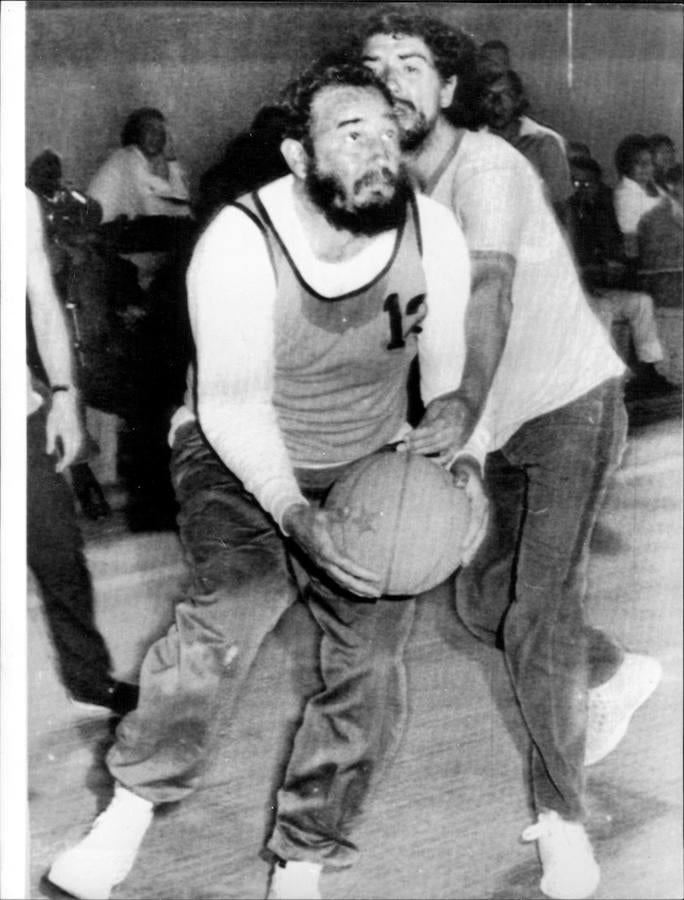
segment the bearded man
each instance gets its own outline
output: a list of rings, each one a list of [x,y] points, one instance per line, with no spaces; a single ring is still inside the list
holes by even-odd
[[[423,425],[422,452],[453,468],[471,502],[471,527],[464,543],[465,562],[474,554],[486,517],[486,501],[472,462],[451,452],[457,432],[449,409],[464,363],[464,318],[470,284],[469,256],[460,230],[449,210],[412,192],[400,166],[399,132],[389,93],[369,70],[359,65],[314,65],[286,91],[283,104],[288,114],[281,150],[292,172],[222,210],[199,239],[188,274],[190,316],[197,353],[193,382],[173,422],[172,476],[180,507],[180,532],[194,573],[194,593],[176,607],[176,623],[148,652],[142,666],[139,711],[122,720],[106,762],[115,782],[114,798],[85,840],[56,859],[48,878],[75,897],[104,899],[130,870],[157,805],[182,799],[197,787],[215,737],[218,708],[231,708],[262,641],[298,597],[291,557],[296,556],[306,577],[306,599],[321,630],[320,666],[324,689],[308,702],[278,796],[277,816],[268,848],[276,858],[269,897],[318,898],[321,867],[350,865],[358,852],[350,836],[374,780],[397,746],[406,712],[402,652],[410,632],[415,602],[381,598],[377,576],[334,548],[329,515],[320,505],[332,485],[357,459],[401,441],[408,434],[406,380],[412,359],[420,358],[422,398],[431,417]]]

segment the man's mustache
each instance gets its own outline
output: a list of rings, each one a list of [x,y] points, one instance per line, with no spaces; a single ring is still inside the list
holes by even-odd
[[[414,104],[409,100],[397,99],[393,99],[393,108],[401,107],[410,112],[415,112],[416,108]]]
[[[367,172],[354,182],[354,193],[365,187],[372,187],[381,184],[391,186],[397,185],[398,176],[388,168],[384,167],[380,169]]]

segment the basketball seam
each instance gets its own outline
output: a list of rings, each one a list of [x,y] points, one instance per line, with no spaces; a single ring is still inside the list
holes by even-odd
[[[405,453],[406,461],[403,469],[401,487],[396,507],[397,513],[395,517],[395,526],[393,538],[393,545],[385,575],[385,579],[386,590],[390,585],[391,574],[394,570],[394,564],[398,547],[398,537],[399,523],[403,508],[403,503],[408,481],[408,468],[410,464],[409,454]]]

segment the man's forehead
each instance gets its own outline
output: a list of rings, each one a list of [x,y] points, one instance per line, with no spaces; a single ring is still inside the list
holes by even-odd
[[[432,53],[423,39],[416,35],[406,35],[399,32],[388,34],[377,34],[368,38],[364,45],[364,57],[383,56],[394,56],[417,55],[433,63]]]
[[[393,115],[390,105],[378,88],[370,86],[366,87],[347,85],[330,85],[321,89],[315,97],[312,104],[312,114],[317,124],[324,124],[330,128],[351,118],[360,117],[379,111],[386,114],[390,119]]]

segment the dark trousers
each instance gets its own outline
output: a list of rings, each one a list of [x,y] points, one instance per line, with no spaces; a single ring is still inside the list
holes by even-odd
[[[176,607],[175,624],[148,650],[141,669],[139,707],[122,720],[107,760],[112,776],[132,791],[156,803],[179,800],[197,787],[215,741],[219,708],[231,710],[263,640],[299,595],[298,580],[305,584],[304,595],[321,630],[320,661],[323,689],[308,701],[278,797],[278,813],[269,848],[281,858],[316,860],[334,865],[348,865],[357,852],[349,835],[377,775],[396,749],[405,719],[406,693],[403,651],[413,621],[414,601],[357,602],[300,567],[296,580],[292,562],[297,550],[284,539],[273,522],[235,476],[221,463],[194,423],[180,428],[172,451],[171,472],[180,509],[179,528],[193,578],[192,594]],[[314,490],[309,496],[318,503],[326,491]]]
[[[105,643],[95,624],[92,586],[84,555],[82,537],[78,527],[72,493],[63,476],[55,472],[55,460],[45,452],[45,414],[42,408],[27,418],[27,547],[28,563],[39,585],[49,628],[56,651],[61,677],[65,686],[73,695],[88,698],[104,694],[110,684],[111,660]]]
[[[456,606],[463,622],[478,638],[502,648],[518,702],[532,741],[532,786],[538,810],[555,810],[566,819],[583,819],[584,759],[588,689],[606,681],[619,667],[624,653],[607,635],[587,624],[584,605],[589,542],[610,476],[616,468],[624,451],[627,421],[620,380],[610,380],[570,404],[522,425],[501,450],[487,456],[486,486],[491,505],[489,531],[472,564],[458,574]]]

